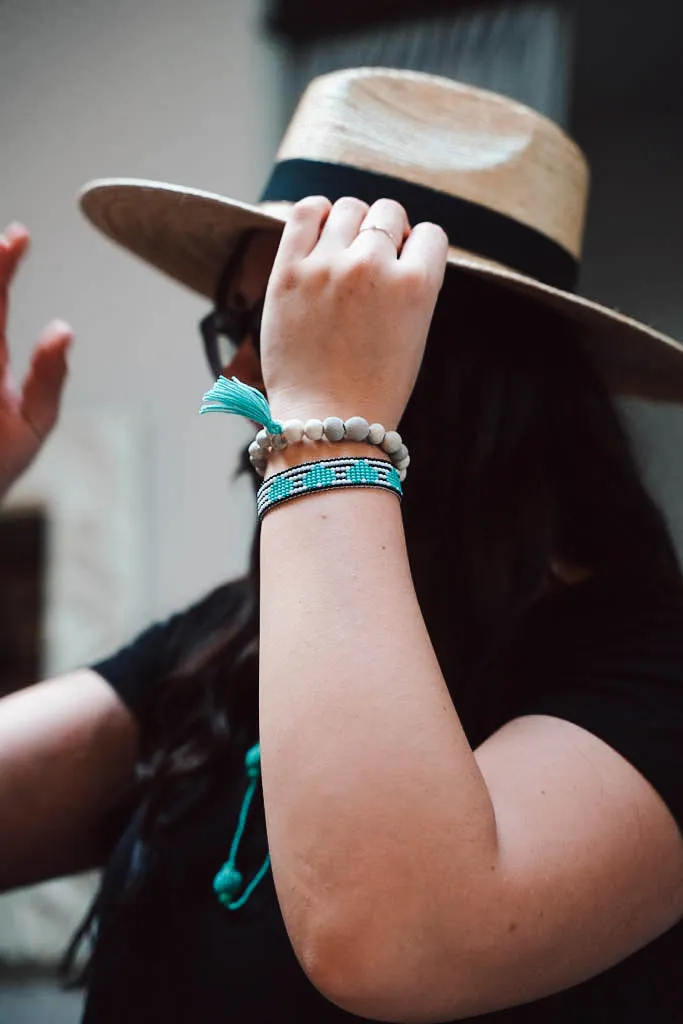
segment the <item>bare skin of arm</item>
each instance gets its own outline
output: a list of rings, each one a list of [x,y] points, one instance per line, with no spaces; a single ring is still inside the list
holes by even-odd
[[[103,818],[132,780],[137,750],[137,724],[110,686],[92,670],[82,670],[26,688],[0,700],[0,885],[1,891],[100,865],[99,831]]]

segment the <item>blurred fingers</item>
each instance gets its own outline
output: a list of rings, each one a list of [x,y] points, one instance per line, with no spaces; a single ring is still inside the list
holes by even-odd
[[[41,439],[49,433],[58,418],[62,393],[68,370],[67,361],[67,354],[73,338],[73,333],[69,325],[56,319],[44,329],[34,350],[28,372],[22,387],[21,410],[23,416]]]
[[[13,278],[19,264],[28,247],[30,239],[28,230],[21,224],[15,223],[8,226],[0,236],[0,373],[4,371],[6,366],[8,357],[6,335],[9,306],[9,289]]]

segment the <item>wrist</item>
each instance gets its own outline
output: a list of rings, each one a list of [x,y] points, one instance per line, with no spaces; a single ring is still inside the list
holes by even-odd
[[[273,394],[268,391],[268,400],[273,419],[281,423],[291,420],[299,420],[305,423],[313,418],[323,421],[328,417],[338,417],[344,420],[354,417],[365,417],[370,424],[381,422],[387,431],[395,429],[395,416],[389,413],[385,403],[379,403],[375,395],[356,394],[352,396],[336,393],[332,390],[307,393],[290,391]]]

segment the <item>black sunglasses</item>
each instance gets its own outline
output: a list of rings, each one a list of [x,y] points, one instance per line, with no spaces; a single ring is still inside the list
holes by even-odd
[[[246,337],[250,335],[255,352],[260,355],[260,332],[264,303],[263,297],[251,308],[242,310],[226,308],[225,303],[230,284],[238,271],[254,232],[247,232],[241,238],[226,264],[217,284],[214,309],[200,321],[199,327],[202,336],[205,354],[214,378],[220,376],[226,366],[232,359]]]

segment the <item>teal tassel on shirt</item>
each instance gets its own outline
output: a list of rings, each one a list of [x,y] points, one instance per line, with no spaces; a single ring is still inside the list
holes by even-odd
[[[236,376],[230,379],[220,376],[214,385],[203,397],[203,403],[199,413],[220,412],[243,416],[263,426],[270,435],[282,434],[282,425],[273,419],[267,400],[259,390],[243,383]]]
[[[253,892],[263,879],[270,868],[270,856],[268,852],[259,870],[249,884],[245,888],[243,876],[236,865],[236,859],[245,828],[250,807],[260,779],[260,744],[257,743],[247,751],[244,762],[249,783],[240,811],[237,826],[230,849],[228,858],[216,874],[213,881],[213,889],[220,903],[230,911],[238,910],[245,905]]]

